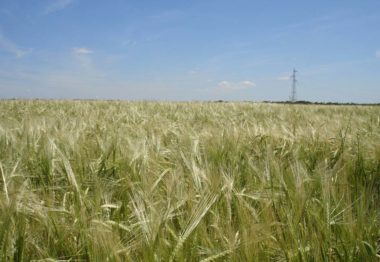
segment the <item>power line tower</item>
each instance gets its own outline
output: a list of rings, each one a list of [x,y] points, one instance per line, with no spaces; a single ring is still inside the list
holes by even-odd
[[[297,72],[294,68],[293,70],[293,74],[291,76],[292,82],[292,86],[290,100],[292,102],[296,102],[297,98],[296,93],[296,87],[297,83],[296,74]]]

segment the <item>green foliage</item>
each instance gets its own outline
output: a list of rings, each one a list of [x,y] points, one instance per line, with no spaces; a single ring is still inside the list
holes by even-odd
[[[0,101],[0,261],[28,261],[32,260],[55,261],[322,261],[377,261],[380,257],[380,107],[368,106],[275,105],[248,103],[180,103],[96,101]]]

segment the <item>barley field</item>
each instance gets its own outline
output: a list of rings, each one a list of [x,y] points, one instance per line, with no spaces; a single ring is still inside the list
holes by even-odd
[[[286,105],[253,103],[169,102],[75,101],[52,101],[10,100],[0,102],[0,261],[272,261],[379,261],[380,255],[380,106],[346,106]]]

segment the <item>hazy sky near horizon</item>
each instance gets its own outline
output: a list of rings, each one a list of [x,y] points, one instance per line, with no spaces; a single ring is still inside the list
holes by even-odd
[[[380,102],[380,0],[301,1],[212,0],[162,0],[158,1],[136,0],[42,0],[38,1],[0,0],[0,98],[79,98],[165,100],[285,100],[289,98],[291,84],[289,77],[294,66],[299,72],[298,99],[316,101],[364,102]]]

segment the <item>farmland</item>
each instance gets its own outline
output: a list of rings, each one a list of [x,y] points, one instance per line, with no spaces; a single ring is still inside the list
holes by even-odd
[[[239,103],[183,102],[61,101],[10,100],[0,102],[0,261],[58,260],[79,261],[320,261],[377,261],[379,257],[380,225],[380,106],[337,106],[264,104],[243,102]]]

